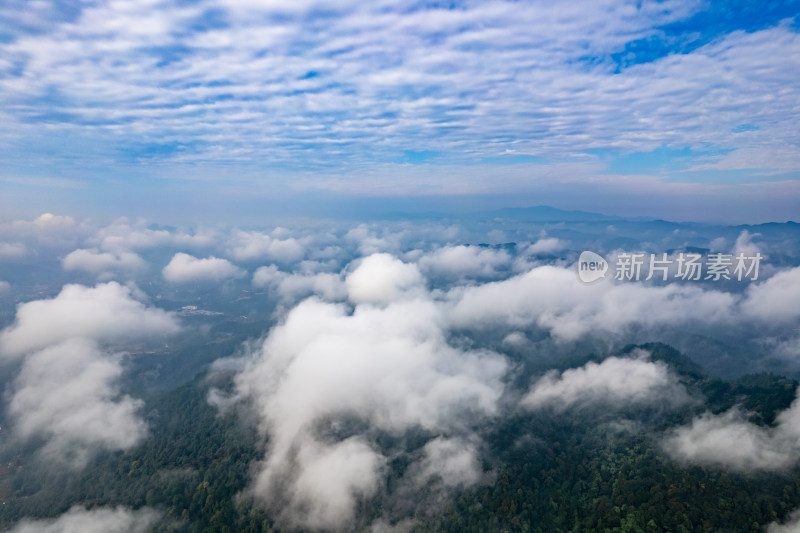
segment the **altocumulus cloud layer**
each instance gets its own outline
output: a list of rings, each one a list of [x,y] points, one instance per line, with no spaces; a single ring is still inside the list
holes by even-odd
[[[795,7],[781,4],[755,27],[746,12],[730,15],[728,5],[695,1],[582,0],[559,6],[546,2],[484,1],[447,6],[398,2],[242,2],[230,0],[77,3],[67,10],[54,3],[30,4],[14,0],[0,7],[3,33],[0,96],[8,104],[1,112],[0,146],[22,174],[39,169],[45,153],[50,170],[68,171],[80,153],[82,176],[93,167],[108,169],[108,161],[150,172],[141,162],[168,163],[173,171],[159,175],[217,177],[220,168],[234,168],[226,176],[254,182],[265,173],[290,188],[393,194],[486,192],[546,190],[565,181],[613,193],[670,192],[680,195],[718,195],[732,189],[713,174],[735,170],[747,176],[748,187],[756,196],[797,195],[797,188],[786,175],[797,170],[798,135],[794,126],[798,97],[800,61]],[[625,154],[665,156],[677,181],[646,165],[627,168]],[[81,187],[81,176],[72,179],[30,178],[29,185]],[[270,254],[291,255],[293,245],[254,244]],[[3,179],[19,184],[18,173],[4,173]],[[720,23],[696,26],[696,17]],[[243,243],[240,252],[248,256],[251,244]]]
[[[21,360],[21,368],[12,385],[8,412],[15,421],[15,434],[24,440],[38,435],[47,441],[43,453],[50,459],[80,465],[94,448],[126,449],[140,441],[146,435],[146,427],[138,413],[143,403],[128,396],[121,396],[117,387],[122,370],[122,354],[114,353],[112,346],[118,342],[146,336],[163,336],[176,333],[180,328],[175,319],[164,311],[147,306],[138,299],[133,289],[112,282],[91,288],[78,285],[67,285],[55,298],[34,301],[19,305],[15,322],[0,333],[0,354],[8,360]]]

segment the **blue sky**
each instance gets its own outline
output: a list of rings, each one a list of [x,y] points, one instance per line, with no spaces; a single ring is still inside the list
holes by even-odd
[[[413,206],[472,209],[544,204],[616,214],[737,222],[800,219],[800,2],[693,1],[441,2],[270,0],[117,0],[112,2],[7,0],[0,8],[0,147],[0,209],[10,217],[47,211],[158,216],[161,211],[187,215],[201,209],[220,213],[261,207],[311,209],[329,203],[409,208]]]

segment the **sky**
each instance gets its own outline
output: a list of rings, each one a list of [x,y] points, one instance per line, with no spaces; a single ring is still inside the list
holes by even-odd
[[[89,1],[7,0],[0,5],[0,208],[3,218],[33,217],[44,212],[101,216],[144,216],[164,221],[253,216],[268,213],[309,215],[403,210],[475,211],[510,206],[545,205],[610,214],[735,223],[800,220],[800,2],[578,0],[564,3],[495,1],[442,2],[271,0],[141,0]]]

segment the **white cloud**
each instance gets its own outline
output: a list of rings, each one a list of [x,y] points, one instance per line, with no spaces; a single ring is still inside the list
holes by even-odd
[[[665,364],[647,360],[649,354],[643,353],[637,358],[609,357],[600,363],[590,362],[579,368],[566,370],[560,373],[554,370],[548,373],[537,381],[521,402],[523,406],[533,409],[550,406],[560,409],[568,408],[577,405],[595,405],[599,402],[622,405],[635,404],[649,404],[655,402],[677,403],[686,399],[685,393]]]
[[[111,281],[92,288],[79,285],[66,285],[55,298],[24,303],[18,306],[14,323],[0,332],[0,354],[7,356],[16,356],[76,337],[91,338],[103,342],[135,337],[142,334],[155,335],[173,334],[180,329],[174,316],[160,309],[147,306],[136,298],[132,289]]]
[[[478,450],[476,444],[460,438],[447,438],[439,437],[428,442],[423,448],[424,456],[419,463],[413,466],[415,480],[418,485],[423,485],[431,479],[439,479],[446,487],[464,487],[472,485],[478,482],[481,476],[481,470],[478,457]]]
[[[751,256],[763,251],[760,246],[753,242],[753,238],[761,236],[759,233],[751,234],[744,229],[737,238],[732,251],[735,254],[743,253],[749,256]]]
[[[357,437],[353,437],[330,445],[323,445],[309,441],[299,443],[296,460],[302,468],[294,483],[291,497],[292,505],[310,510],[301,519],[297,520],[298,524],[308,528],[325,530],[350,521],[354,514],[354,509],[358,499],[372,495],[382,483],[380,476],[388,460]],[[253,490],[260,491],[262,487],[268,491],[272,480],[265,480],[262,476]]]
[[[372,228],[365,224],[362,224],[349,230],[345,236],[345,240],[357,244],[359,250],[362,255],[366,255],[389,252],[394,253],[399,252],[401,245],[402,233],[395,233],[384,229],[382,235],[378,235],[376,229]]]
[[[566,249],[568,245],[566,242],[556,238],[543,238],[532,244],[526,249],[525,253],[532,255],[549,254]]]
[[[141,257],[132,252],[101,252],[95,249],[78,249],[68,254],[62,261],[62,265],[65,270],[81,270],[93,274],[101,274],[113,271],[125,271],[129,272],[141,270],[146,266]]]
[[[193,248],[211,247],[219,237],[212,232],[204,232],[188,233],[163,229],[155,229],[148,227],[146,221],[142,219],[131,222],[126,217],[121,217],[110,224],[99,229],[89,238],[88,242],[104,251],[121,252],[167,246],[173,246]]]
[[[295,302],[308,296],[315,295],[329,301],[340,301],[347,298],[347,290],[341,275],[327,272],[291,274],[278,270],[276,264],[258,268],[253,275],[253,286],[260,288],[274,288],[283,301]]]
[[[95,234],[88,241],[103,250],[110,251],[145,249],[169,244],[172,239],[171,234],[166,230],[154,230],[146,227],[143,219],[133,224],[126,218],[122,217],[112,223],[97,230]]]
[[[727,240],[723,237],[718,237],[711,240],[709,244],[709,248],[711,252],[723,252],[728,249],[727,244]]]
[[[15,229],[21,232],[40,236],[55,235],[65,235],[75,229],[78,224],[75,221],[71,216],[55,215],[51,213],[45,213],[32,220],[16,220],[11,223],[11,228]]]
[[[296,301],[304,297],[315,295],[329,301],[340,301],[346,299],[348,292],[340,274],[326,273],[323,272],[311,275],[290,275],[285,277],[278,283],[277,290],[278,294],[285,300],[291,300]]]
[[[121,356],[104,354],[93,341],[82,339],[69,339],[28,355],[19,374],[15,380],[8,411],[15,421],[14,432],[22,438],[28,439],[34,436],[41,436],[48,440],[43,452],[49,459],[79,466],[85,462],[88,453],[95,447],[111,449],[126,449],[138,443],[147,433],[146,425],[138,414],[143,402],[124,396],[120,398],[116,386],[122,371]]]
[[[775,439],[774,432],[748,422],[736,409],[720,415],[706,414],[692,421],[690,425],[676,429],[664,444],[667,451],[675,458],[681,461],[730,467],[742,470],[758,469],[775,470],[787,467],[796,460],[797,451],[789,447],[779,445]]]
[[[548,331],[557,339],[574,340],[591,332],[606,332],[619,333],[633,325],[660,327],[697,323],[723,325],[758,321],[763,324],[778,325],[788,323],[800,316],[800,308],[795,303],[800,300],[800,267],[779,272],[768,279],[750,283],[743,295],[675,282],[660,287],[638,282],[615,282],[607,280],[591,285],[580,284],[574,269],[551,266],[538,266],[520,275],[504,280],[471,287],[457,287],[449,291],[448,299],[452,302],[451,319],[455,327],[510,327],[536,326]]]
[[[145,533],[150,531],[160,518],[160,513],[147,507],[135,511],[124,507],[87,509],[79,506],[74,506],[65,513],[54,519],[24,519],[16,524],[8,533]]]
[[[69,216],[54,215],[50,213],[45,213],[32,220],[15,220],[0,225],[0,233],[6,239],[26,243],[29,252],[31,243],[35,242],[41,245],[58,247],[69,246],[74,246],[77,241],[85,236],[91,229],[84,223],[79,223]],[[14,249],[10,250],[16,253],[20,251],[17,244],[13,244]],[[2,143],[2,133],[0,129],[0,143]]]
[[[510,333],[503,338],[502,343],[506,345],[519,348],[523,346],[528,343],[528,339],[524,333],[517,331],[515,331]]]
[[[510,254],[504,250],[497,250],[475,246],[467,246],[461,245],[441,248],[421,258],[418,262],[419,266],[425,270],[433,273],[450,277],[491,277],[495,275],[497,269],[508,266],[512,260]]]
[[[69,216],[54,215],[51,213],[45,213],[33,220],[33,224],[41,228],[53,228],[74,226],[75,222],[73,218]]]
[[[237,231],[232,235],[233,243],[229,249],[229,256],[238,261],[245,261],[263,259],[285,263],[297,262],[304,257],[305,250],[302,244],[294,238],[288,238],[282,240],[261,232],[251,232]]]
[[[261,288],[265,288],[277,284],[280,280],[285,278],[287,274],[280,271],[276,265],[261,266],[255,270],[252,277],[252,283],[254,287]]]
[[[633,324],[660,326],[679,324],[700,320],[706,323],[724,323],[731,320],[731,311],[738,300],[731,294],[675,283],[661,287],[632,282],[616,284],[608,281],[590,285],[581,284],[574,270],[551,266],[540,266],[515,277],[474,287],[452,289],[449,296],[453,304],[451,319],[456,327],[488,327],[502,325],[506,327],[537,326],[549,331],[557,339],[573,340],[590,332],[602,331],[619,332]]]
[[[800,266],[796,268],[779,272],[764,281],[750,285],[746,292],[746,296],[742,304],[742,309],[745,314],[758,319],[768,321],[786,322],[794,320],[800,317],[800,272]]]
[[[795,399],[791,406],[777,415],[774,427],[762,427],[747,421],[743,413],[735,408],[718,415],[706,413],[696,418],[688,425],[674,429],[664,441],[664,447],[674,458],[680,461],[702,464],[709,464],[743,470],[783,470],[800,461],[800,399]]]
[[[119,394],[118,380],[123,371],[122,355],[111,353],[101,346],[126,339],[166,335],[178,332],[179,326],[172,314],[145,305],[133,297],[133,290],[113,282],[90,288],[78,285],[66,285],[55,298],[19,304],[14,323],[0,332],[0,355],[22,359],[21,368],[9,390],[10,398],[8,411],[14,422],[11,430],[21,438],[43,437],[46,443],[42,451],[47,458],[80,467],[97,448],[124,449],[135,445],[146,433],[146,426],[138,414],[142,402]]]
[[[226,279],[242,277],[246,273],[225,259],[213,257],[199,259],[191,255],[179,252],[175,254],[169,263],[164,268],[162,272],[165,280],[178,283],[191,282],[218,282]]]
[[[377,253],[364,258],[355,270],[347,275],[345,280],[350,300],[356,303],[368,303],[385,304],[395,300],[405,293],[418,294],[424,280],[416,265],[404,263],[389,254]]]
[[[310,298],[290,311],[284,323],[273,330],[236,379],[238,398],[250,400],[258,413],[268,449],[248,492],[257,499],[271,505],[282,518],[300,527],[313,528],[325,522],[327,529],[345,528],[352,516],[357,495],[368,497],[383,483],[382,471],[385,458],[372,442],[373,430],[398,434],[415,427],[457,435],[468,434],[473,423],[496,412],[506,366],[505,359],[494,353],[463,351],[446,344],[440,307],[428,300],[401,299],[382,306],[357,305],[351,314],[343,304],[324,303]],[[450,484],[466,483],[474,478],[453,472],[455,465],[469,464],[465,455],[443,444],[431,446],[422,470],[432,476],[437,465],[443,467],[439,474]],[[346,427],[353,417],[369,426],[339,442],[319,435],[323,428]],[[392,259],[375,256],[382,265],[398,266]]]

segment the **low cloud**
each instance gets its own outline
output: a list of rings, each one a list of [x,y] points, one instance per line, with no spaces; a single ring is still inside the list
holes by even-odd
[[[121,217],[110,224],[99,229],[88,239],[89,243],[104,251],[118,252],[168,246],[174,246],[190,248],[202,248],[212,246],[219,240],[219,236],[212,232],[200,232],[188,233],[163,229],[155,229],[148,226],[145,220],[129,221],[126,217]]]
[[[146,265],[140,256],[132,252],[102,252],[95,249],[78,249],[68,254],[62,261],[62,265],[65,270],[79,270],[97,275],[114,272],[134,272],[144,269]]]
[[[353,516],[356,503],[361,499],[370,497],[382,484],[382,477],[388,460],[360,437],[352,437],[333,444],[324,444],[310,440],[302,440],[296,443],[297,448],[290,460],[298,466],[296,478],[285,480],[289,487],[289,501],[294,510],[307,509],[308,513],[301,517],[297,516],[291,518],[292,522],[307,528],[328,530],[347,523]],[[272,477],[285,478],[292,476],[289,470],[280,465],[269,472],[270,479],[264,479],[265,471],[261,474],[254,489],[256,493],[269,492],[276,482]]]
[[[123,371],[120,354],[104,354],[94,342],[86,339],[70,339],[28,355],[19,374],[15,380],[8,412],[15,419],[14,433],[24,440],[38,435],[48,440],[43,452],[49,459],[79,466],[83,464],[92,448],[127,449],[140,441],[147,432],[145,423],[138,414],[143,402],[119,395],[116,384]]]
[[[232,278],[238,278],[246,275],[242,270],[225,259],[214,257],[200,259],[185,253],[176,253],[168,264],[164,268],[162,272],[164,279],[170,282],[180,283],[191,282],[217,282]]]
[[[505,280],[472,287],[452,289],[449,297],[452,302],[451,320],[456,327],[514,327],[537,326],[548,331],[559,340],[572,341],[590,332],[603,331],[618,333],[632,324],[663,326],[699,321],[706,323],[720,323],[732,320],[731,310],[735,308],[737,298],[729,293],[707,290],[694,286],[675,283],[665,286],[652,286],[639,283],[615,283],[607,281],[591,285],[580,283],[574,270],[551,266],[540,266],[520,275]]]
[[[341,276],[338,274],[324,273],[325,272],[312,275],[291,275],[287,276],[278,283],[277,290],[282,299],[295,301],[308,296],[315,295],[329,301],[339,301],[344,300],[347,296],[347,290]]]
[[[599,402],[625,405],[683,401],[686,397],[685,392],[663,362],[649,362],[647,352],[641,352],[638,358],[609,357],[600,363],[590,362],[580,368],[570,369],[563,372],[551,371],[537,381],[521,402],[524,407],[535,409],[547,406],[563,409],[578,405],[595,405]]]
[[[280,282],[280,280],[285,278],[287,274],[280,271],[277,265],[271,265],[267,266],[263,266],[256,269],[252,277],[252,283],[255,288],[266,288],[275,285]]]
[[[296,302],[303,298],[314,295],[318,296],[325,300],[332,301],[340,301],[347,298],[347,290],[341,275],[327,272],[321,272],[314,274],[290,274],[280,271],[275,264],[258,268],[253,275],[252,282],[254,287],[261,288],[269,288],[275,290],[282,300],[286,302]]]
[[[739,409],[733,409],[718,415],[706,413],[696,418],[688,425],[674,429],[665,441],[664,446],[668,453],[678,461],[701,464],[708,464],[742,470],[782,470],[796,463],[800,458],[800,400],[796,399],[789,408],[777,415],[775,427],[763,427],[749,422]]]
[[[89,510],[79,506],[74,506],[65,513],[55,519],[24,519],[18,523],[8,533],[145,533],[151,531],[160,518],[160,512],[147,508],[133,510],[124,507],[108,508],[100,508]]]
[[[350,300],[356,303],[362,303],[385,304],[397,299],[401,294],[411,291],[418,295],[424,281],[422,276],[416,265],[405,263],[387,253],[377,253],[364,258],[356,269],[347,276],[345,281]]]
[[[36,244],[61,248],[67,246],[75,247],[78,241],[85,237],[92,230],[84,223],[78,223],[72,217],[45,213],[32,220],[16,220],[6,223],[0,223],[0,233],[5,240],[11,240],[25,243],[28,252],[32,252]],[[20,251],[17,244],[12,244],[13,248],[8,250],[15,254]]]
[[[76,221],[70,216],[55,215],[51,213],[45,213],[33,220],[33,224],[41,228],[65,227],[74,226]]]
[[[298,261],[304,257],[305,250],[302,244],[294,238],[281,239],[261,232],[253,232],[237,231],[232,235],[233,243],[229,249],[228,255],[235,260],[242,261],[265,259],[282,263],[289,263]],[[281,231],[277,230],[279,236]]]
[[[236,397],[252,404],[259,416],[261,431],[268,446],[264,460],[259,463],[248,493],[274,510],[281,520],[300,528],[346,529],[353,519],[357,500],[372,497],[384,483],[384,465],[388,459],[376,445],[374,431],[399,435],[413,428],[470,439],[472,425],[497,411],[507,365],[503,356],[490,352],[461,350],[447,344],[441,308],[432,301],[408,297],[396,287],[418,282],[418,272],[395,259],[378,255],[358,266],[365,279],[356,278],[348,283],[359,301],[382,302],[382,306],[359,304],[351,313],[345,305],[309,299],[292,308],[283,324],[275,327],[236,378]],[[427,446],[417,467],[419,480],[437,475],[448,485],[465,485],[477,479],[477,474],[458,470],[476,465],[472,448],[457,441],[435,441]],[[377,285],[370,271],[379,269],[378,279],[388,279],[392,291],[372,291]]]
[[[365,224],[360,225],[348,231],[344,237],[345,241],[356,244],[360,253],[364,256],[379,253],[399,253],[402,247],[401,241],[404,236],[402,232],[394,232],[387,228],[371,227]]]
[[[742,307],[745,314],[758,319],[769,321],[787,322],[795,320],[800,316],[800,271],[800,267],[779,272],[760,283],[749,286]]]
[[[732,251],[735,254],[743,253],[749,256],[755,255],[756,253],[763,252],[762,247],[752,241],[754,237],[760,237],[761,235],[757,233],[753,235],[744,229],[737,238]]]
[[[418,263],[422,269],[433,274],[452,278],[471,277],[491,277],[495,276],[499,268],[507,267],[511,261],[511,255],[506,250],[497,250],[475,246],[466,246],[462,245],[442,248],[420,259]]]
[[[142,334],[155,335],[175,334],[179,329],[179,324],[172,315],[162,310],[147,306],[137,298],[138,293],[131,288],[114,282],[109,282],[92,288],[79,285],[66,285],[55,298],[24,303],[18,306],[14,323],[0,332],[0,354],[9,357],[19,356],[71,338],[89,338],[103,342],[135,337]]]
[[[568,245],[566,242],[556,238],[542,238],[528,247],[525,251],[526,254],[533,255],[545,255],[566,249]]]
[[[449,438],[439,437],[428,442],[423,449],[424,455],[421,461],[413,466],[413,475],[417,485],[423,485],[432,480],[438,480],[447,487],[464,487],[472,485],[479,481],[482,473],[481,471],[476,443],[460,438]]]
[[[0,355],[22,360],[20,371],[10,387],[10,399],[7,410],[13,421],[12,434],[24,440],[38,435],[46,441],[42,452],[46,458],[80,467],[96,449],[126,449],[137,443],[146,434],[146,427],[138,412],[142,405],[139,401],[119,393],[118,381],[123,371],[122,354],[110,352],[106,345],[133,338],[167,335],[178,332],[179,326],[173,315],[146,305],[136,298],[134,290],[113,282],[90,288],[79,285],[66,285],[55,298],[24,303],[18,306],[15,322],[0,333]]]

